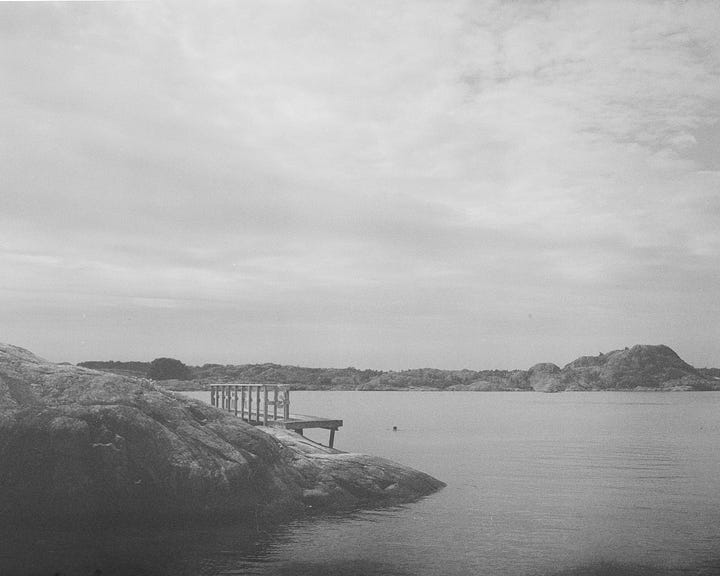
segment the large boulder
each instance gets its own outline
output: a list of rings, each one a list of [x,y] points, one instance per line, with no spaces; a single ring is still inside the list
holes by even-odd
[[[304,440],[292,433],[272,435],[212,407],[165,390],[150,381],[72,366],[49,363],[20,348],[0,343],[0,519],[17,521],[81,516],[104,517],[161,517],[167,515],[223,515],[235,518],[298,514],[309,506],[335,508],[396,504],[413,500],[439,489],[444,484],[428,475],[382,459],[330,450]]]
[[[540,363],[533,366],[528,370],[527,377],[529,383],[533,390],[545,392],[555,392],[565,390],[565,385],[562,379],[561,369],[556,365],[552,363]]]

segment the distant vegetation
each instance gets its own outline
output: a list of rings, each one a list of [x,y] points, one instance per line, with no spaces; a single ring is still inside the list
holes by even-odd
[[[720,368],[701,368],[697,370],[705,377],[711,379],[715,379],[720,380]]]
[[[392,371],[380,374],[358,388],[362,390],[394,390],[417,389],[487,391],[498,390],[504,390],[511,391],[532,389],[522,377],[523,371],[491,370],[476,371],[470,370],[445,370],[426,368],[396,372]]]
[[[78,366],[98,370],[115,373],[121,375],[148,378],[155,380],[191,380],[195,378],[193,369],[180,361],[172,358],[158,358],[150,362],[140,362],[132,361],[128,362],[116,361],[88,361],[79,363]]]
[[[273,364],[224,365],[212,364],[207,364],[199,368],[194,369],[195,378],[210,383],[218,383],[236,381],[289,384],[299,389],[340,389],[351,390],[356,389],[384,372],[373,370],[361,370],[351,367],[338,369],[334,368],[310,368]]]
[[[378,390],[535,391],[552,392],[572,390],[720,390],[720,369],[714,368],[695,369],[680,358],[673,350],[666,346],[641,345],[592,356],[583,356],[561,368],[551,363],[538,364],[527,370],[444,370],[428,368],[398,371],[361,370],[354,368],[309,368],[268,363],[264,364],[187,366],[175,359],[159,358],[150,363],[136,362],[82,362],[81,366],[100,370],[161,380],[165,386],[177,389],[205,389],[211,384],[248,382],[288,384],[294,389],[317,390]]]
[[[193,379],[193,374],[190,368],[180,361],[176,359],[163,357],[155,359],[151,363],[147,373],[147,377],[154,380],[189,380]]]

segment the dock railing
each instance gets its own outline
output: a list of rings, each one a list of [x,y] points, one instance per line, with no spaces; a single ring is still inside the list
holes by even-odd
[[[290,389],[288,385],[276,384],[237,383],[239,384],[215,384],[210,386],[211,405],[215,407],[230,413],[253,425],[262,425],[291,430],[304,436],[304,430],[314,428],[328,429],[330,433],[328,446],[333,449],[335,434],[343,424],[343,420],[335,418],[327,418],[290,413]]]
[[[267,425],[276,421],[290,419],[290,390],[288,386],[279,384],[258,384],[247,383],[243,384],[218,384],[210,386],[211,404],[216,407],[232,413],[250,423]]]

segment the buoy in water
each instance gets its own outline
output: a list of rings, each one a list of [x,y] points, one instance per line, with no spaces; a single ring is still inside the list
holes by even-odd
[[[398,426],[393,426],[392,430],[395,432],[398,430],[397,427]]]

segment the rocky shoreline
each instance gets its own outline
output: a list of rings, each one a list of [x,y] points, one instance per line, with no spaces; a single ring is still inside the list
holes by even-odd
[[[147,380],[47,362],[20,348],[0,343],[0,520],[10,523],[109,517],[156,518],[179,516],[254,520],[259,516],[279,519],[301,515],[310,509],[343,510],[399,504],[416,500],[441,488],[444,483],[420,472],[381,458],[340,452],[314,444],[293,433],[259,429],[205,404],[176,394]]]

